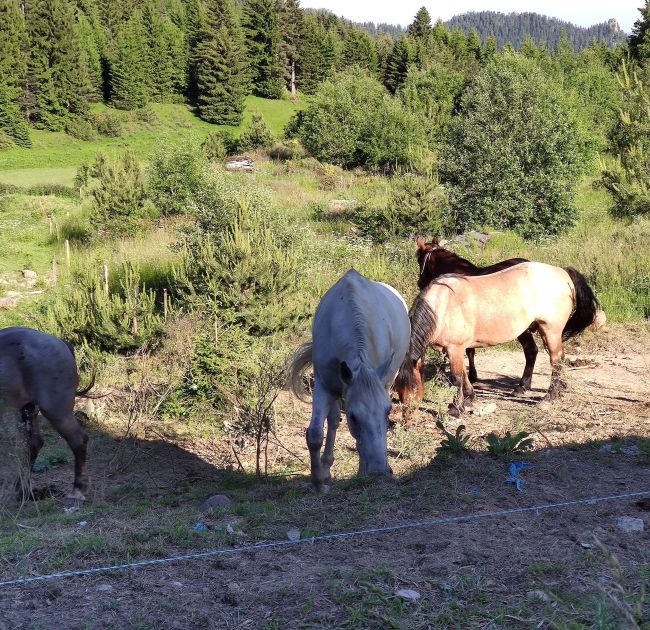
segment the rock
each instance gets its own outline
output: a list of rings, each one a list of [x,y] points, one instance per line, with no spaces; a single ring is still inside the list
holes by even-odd
[[[204,532],[208,531],[208,529],[207,525],[199,521],[200,522],[195,523],[195,524],[192,529],[195,531],[200,532]]]
[[[177,588],[183,588],[184,586],[182,582],[178,581],[173,581],[172,580],[171,585]]]
[[[237,171],[252,172],[254,163],[251,159],[247,158],[239,158],[235,159],[232,159],[226,162],[225,166],[226,170]]]
[[[614,446],[610,443],[606,443],[598,450],[602,453],[611,454],[618,452],[617,451]]]
[[[347,211],[355,209],[358,205],[357,200],[353,199],[335,199],[330,201],[330,211],[334,214],[343,213]]]
[[[12,310],[16,308],[19,301],[19,297],[12,295],[7,295],[0,298],[0,310]]]
[[[301,536],[300,530],[296,528],[293,528],[287,531],[287,537],[289,540],[294,542],[300,540]]]
[[[634,445],[628,445],[630,446],[621,447],[620,449],[620,453],[629,456],[638,456],[641,454],[641,450],[638,446]]]
[[[415,602],[421,597],[420,593],[414,590],[410,589],[401,589],[395,592],[395,595],[406,601]]]
[[[482,416],[486,416],[493,413],[497,410],[497,405],[494,403],[491,403],[484,405],[477,409],[473,411],[473,415],[481,417]]]
[[[217,494],[219,495],[214,495],[205,500],[199,505],[198,510],[203,513],[206,513],[214,509],[228,507],[232,504],[232,500],[228,496],[221,494]]]
[[[527,592],[526,596],[529,601],[539,601],[548,602],[550,599],[547,593],[543,591],[539,590],[532,590]]]
[[[37,273],[35,271],[28,269],[22,269],[22,274],[24,278],[32,280],[36,280],[38,277]]]
[[[643,519],[639,518],[624,516],[617,519],[617,525],[620,530],[627,534],[643,533],[644,529],[644,523]]]
[[[96,590],[102,592],[109,592],[113,590],[113,586],[109,584],[102,584],[98,585]]]

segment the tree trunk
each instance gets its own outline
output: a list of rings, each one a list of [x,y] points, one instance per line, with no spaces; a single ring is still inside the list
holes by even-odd
[[[296,81],[295,60],[292,60],[291,65],[291,94],[292,98],[296,98]]]

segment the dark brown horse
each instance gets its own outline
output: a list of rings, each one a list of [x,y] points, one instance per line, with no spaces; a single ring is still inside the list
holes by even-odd
[[[523,258],[514,258],[502,261],[486,267],[479,267],[467,260],[441,246],[439,238],[435,237],[430,243],[426,243],[422,238],[417,238],[417,258],[420,270],[418,281],[418,288],[422,290],[434,280],[445,274],[455,274],[463,276],[481,276],[491,274],[528,261]],[[530,330],[526,330],[517,338],[523,348],[526,360],[525,370],[519,384],[512,393],[519,396],[531,388],[532,376],[538,350],[532,334]],[[477,382],[478,377],[475,365],[475,348],[467,348],[466,352],[469,362],[468,376],[471,383]]]
[[[29,443],[30,471],[43,444],[38,419],[39,410],[44,415],[68,444],[75,457],[75,472],[72,498],[83,500],[88,485],[85,472],[87,436],[73,413],[76,396],[86,396],[94,382],[94,376],[89,386],[77,391],[79,380],[73,346],[58,338],[30,328],[15,327],[0,330],[0,414],[7,412],[19,414],[25,424]]]

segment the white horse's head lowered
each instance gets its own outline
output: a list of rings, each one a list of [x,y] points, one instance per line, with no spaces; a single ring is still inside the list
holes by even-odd
[[[392,361],[392,357],[381,366],[373,370],[361,363],[352,370],[345,361],[340,364],[341,378],[346,385],[345,400],[349,432],[355,438],[360,459],[359,470],[360,474],[392,474],[387,457],[387,442],[388,420],[391,409],[391,401],[383,384]]]

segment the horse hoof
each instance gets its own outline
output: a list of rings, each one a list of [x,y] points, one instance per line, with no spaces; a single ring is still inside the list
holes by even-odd
[[[473,384],[477,382],[479,379],[478,380],[478,376],[476,373],[472,374],[470,373],[468,376],[469,381]]]

